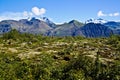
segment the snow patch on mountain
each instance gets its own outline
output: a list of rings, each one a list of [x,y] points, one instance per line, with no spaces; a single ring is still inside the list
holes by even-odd
[[[108,21],[100,18],[98,19],[94,19],[92,18],[90,19],[86,21],[85,20],[85,24],[90,23],[98,23],[103,24],[108,22]]]

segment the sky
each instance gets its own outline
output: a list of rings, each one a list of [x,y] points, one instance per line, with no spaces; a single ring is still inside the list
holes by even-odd
[[[48,18],[52,21],[56,23],[59,23],[68,22],[74,19],[75,20],[79,20],[77,21],[83,22],[91,18],[98,19],[96,18],[101,18],[107,20],[113,21],[114,20],[116,21],[120,21],[120,0],[0,0],[0,21],[2,20],[11,19],[16,20],[23,19],[27,19],[33,17],[39,18],[43,17],[47,17]]]

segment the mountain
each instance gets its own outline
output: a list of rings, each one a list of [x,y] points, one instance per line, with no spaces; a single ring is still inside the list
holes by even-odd
[[[0,22],[0,34],[1,34],[11,31],[13,29],[15,29],[22,33],[28,33],[37,34],[41,34],[47,36],[76,36],[93,37],[107,37],[111,35],[112,34],[120,34],[120,22],[108,21],[104,20],[100,18],[101,19],[92,19],[88,20],[85,24],[80,22],[76,20],[73,20],[69,22],[67,22],[63,24],[58,25],[49,20],[48,18],[44,17],[41,19],[32,18],[28,20],[29,19],[22,19],[18,21],[12,20],[4,20]]]
[[[51,34],[53,36],[77,36],[81,35],[79,36],[90,37],[107,37],[111,35],[112,33],[113,35],[113,30],[112,30],[108,27],[104,25],[97,23],[91,23],[85,24],[81,23],[76,20],[73,20],[68,23],[65,23],[61,25],[58,25],[57,28],[54,29]]]
[[[42,20],[48,24],[51,28],[56,28],[56,24],[54,23],[46,17],[44,17],[40,19]]]
[[[6,23],[2,23],[1,21],[0,26],[0,34],[2,34],[10,31],[11,29],[10,25]]]
[[[104,23],[104,25],[110,27],[108,28],[112,29],[114,34],[120,34],[120,22],[110,21],[106,23]]]
[[[79,30],[82,31],[83,35],[86,37],[107,37],[111,35],[112,33],[113,35],[113,31],[108,27],[101,24],[91,23],[89,23],[85,25],[78,30],[79,32]]]
[[[120,29],[120,22],[110,21],[106,23],[103,25],[110,27],[112,29]]]
[[[27,26],[28,24],[30,28],[29,28],[27,32],[35,34],[40,34],[47,35],[45,33],[49,30],[53,29],[52,28],[44,22],[40,20],[33,18],[31,20],[27,22]]]
[[[70,21],[70,22],[59,25],[57,25],[57,27],[53,30],[51,31],[50,35],[55,36],[75,36],[76,34],[75,33],[77,29],[84,25],[84,24],[77,21],[77,20],[74,20]],[[82,36],[82,32],[81,34],[78,34]]]
[[[20,21],[9,20],[5,20],[0,22],[0,31],[1,33],[10,31],[10,29],[14,29],[18,30],[18,31],[23,33],[24,32],[36,34],[40,34],[47,35],[45,34],[48,30],[53,29],[51,27],[47,25],[48,24],[43,21],[33,18],[30,20],[24,19],[18,20]]]

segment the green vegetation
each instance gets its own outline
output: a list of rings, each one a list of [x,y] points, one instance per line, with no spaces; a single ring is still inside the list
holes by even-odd
[[[120,36],[112,36],[108,38],[86,38],[78,36],[74,37],[52,37],[38,35],[34,35],[25,33],[20,33],[15,30],[13,30],[8,33],[6,33],[1,37],[0,38],[0,80],[120,80]]]

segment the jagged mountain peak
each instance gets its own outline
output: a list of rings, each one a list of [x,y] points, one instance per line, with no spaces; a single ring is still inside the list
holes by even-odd
[[[40,21],[40,20],[34,17],[32,17],[30,21]]]
[[[68,23],[80,23],[80,22],[76,20],[72,20]]]
[[[74,24],[72,25],[76,26],[80,27],[84,25],[84,24],[76,20],[73,20],[68,23],[69,24]]]
[[[56,28],[56,24],[51,21],[51,20],[46,17],[42,17],[41,20],[43,21],[51,27],[54,28]]]
[[[51,22],[47,17],[43,17],[41,18],[45,21],[50,21]]]
[[[53,23],[51,20],[46,17],[41,17],[40,19],[45,22],[48,23]]]

